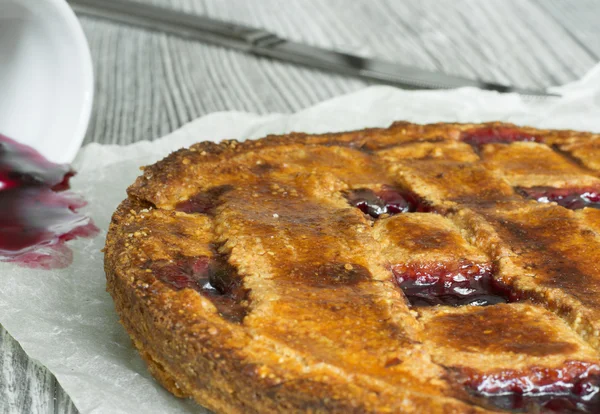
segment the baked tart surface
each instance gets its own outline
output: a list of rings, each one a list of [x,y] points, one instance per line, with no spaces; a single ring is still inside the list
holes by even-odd
[[[503,412],[600,412],[600,209],[600,136],[588,133],[542,130],[499,123],[416,125],[398,121],[388,128],[319,135],[293,134],[246,141],[203,142],[176,152],[143,171],[113,216],[106,242],[105,267],[109,289],[122,322],[153,375],[174,395],[192,398],[216,412],[239,413],[293,412],[470,413]]]

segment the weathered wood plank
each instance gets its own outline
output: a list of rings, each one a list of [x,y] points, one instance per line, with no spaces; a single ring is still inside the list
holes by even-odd
[[[79,414],[77,409],[66,392],[62,388],[54,377],[54,409],[53,414]]]
[[[51,373],[44,367],[27,356],[20,345],[0,326],[0,413],[49,413],[55,411],[54,393],[56,386],[56,381]]]
[[[536,5],[542,9],[556,22],[564,29],[556,34],[558,35],[569,37],[577,43],[580,49],[589,54],[591,58],[596,61],[600,60],[600,42],[598,42],[600,35],[600,27],[597,22],[597,18],[599,14],[600,6],[596,0],[578,0],[575,8],[573,1],[565,0],[548,0],[536,2]],[[571,65],[571,63],[567,56],[564,56],[564,61]],[[563,51],[557,48],[557,52],[562,53]]]

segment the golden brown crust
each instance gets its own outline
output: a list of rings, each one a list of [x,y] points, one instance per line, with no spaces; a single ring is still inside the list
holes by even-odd
[[[459,140],[461,131],[468,131],[475,128],[492,128],[496,127],[518,128],[515,125],[496,122],[483,124],[440,124],[420,125],[397,121],[388,128],[376,128],[331,134],[313,135],[295,133],[277,136],[268,136],[260,140],[249,140],[241,142],[234,140],[223,141],[219,143],[203,142],[194,145],[188,149],[179,150],[153,165],[145,168],[144,173],[127,191],[131,195],[161,207],[172,207],[173,200],[186,199],[188,195],[207,185],[216,174],[246,172],[244,166],[236,165],[240,170],[236,171],[222,165],[223,161],[233,158],[239,155],[258,151],[262,149],[290,145],[288,153],[293,152],[294,146],[303,147],[307,145],[336,145],[371,151],[381,150],[402,144],[427,141],[431,142]],[[599,136],[584,132],[543,130],[526,127],[518,127],[519,129],[544,137],[545,142],[551,145],[567,141],[573,145]]]
[[[450,220],[442,216],[428,213],[413,213],[398,215],[379,220],[375,224],[373,229],[375,237],[378,241],[385,256],[392,263],[401,263],[406,265],[417,264],[436,263],[440,264],[463,260],[475,263],[486,263],[490,259],[480,251],[469,244],[462,236],[458,227]]]
[[[596,349],[600,348],[600,244],[592,229],[579,219],[574,212],[552,204],[545,205],[533,202],[512,202],[500,206],[488,206],[462,210],[454,218],[471,233],[473,242],[484,250],[496,261],[498,269],[497,278],[515,289],[522,298],[529,298],[542,303],[562,316]]]
[[[482,157],[488,168],[502,171],[504,176],[511,185],[518,187],[531,187],[540,186],[563,187],[571,185],[588,186],[596,186],[600,185],[600,179],[593,176],[591,172],[578,166],[544,144],[532,142],[516,142],[511,145],[495,144],[486,145],[482,153]]]
[[[593,162],[581,166],[542,143],[488,144],[476,148],[461,142],[467,134],[485,129],[525,133],[541,142],[570,149],[596,136],[570,131],[545,131],[499,123],[414,125],[400,121],[387,128],[318,135],[296,134],[272,136],[256,141],[194,144],[145,169],[113,216],[106,242],[105,268],[108,287],[123,324],[155,377],[176,396],[189,397],[217,412],[334,412],[471,413],[495,411],[487,403],[469,394],[453,376],[426,332],[429,310],[417,317],[391,278],[390,265],[462,259],[475,263],[494,262],[499,266],[498,278],[541,302],[564,317],[596,350],[576,340],[574,332],[560,331],[588,363],[597,364],[599,304],[596,299],[574,294],[579,288],[596,294],[600,286],[594,261],[600,248],[594,215],[523,201],[511,186],[594,186],[598,180]],[[390,185],[403,187],[449,218],[423,213],[372,220],[348,204],[344,194],[363,187],[379,191]],[[532,252],[522,234],[581,264],[574,286],[556,280],[556,266],[538,252]],[[235,269],[222,282],[236,291],[222,298],[201,288],[197,269],[214,265]],[[546,158],[562,164],[529,174],[525,160],[520,164],[501,152],[538,147],[548,151]],[[547,222],[558,219],[571,241],[551,241]],[[553,318],[540,309],[527,305],[529,314]],[[533,280],[520,276],[525,268],[534,275]],[[397,235],[412,230],[413,239]],[[526,372],[528,361],[526,354],[521,361]],[[588,243],[580,253],[580,243]]]
[[[596,352],[555,315],[539,307],[528,304],[499,304],[494,306],[480,307],[468,306],[456,308],[444,307],[423,308],[419,310],[420,320],[430,333],[425,341],[435,361],[445,366],[475,370],[482,374],[511,371],[519,375],[527,375],[527,371],[533,368],[559,369],[569,362],[578,362],[595,364],[598,360]]]

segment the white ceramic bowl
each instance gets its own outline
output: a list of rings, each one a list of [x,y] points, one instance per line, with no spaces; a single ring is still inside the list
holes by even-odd
[[[54,162],[67,163],[72,161],[82,143],[88,124],[92,106],[94,84],[91,58],[86,39],[77,19],[65,0],[0,0],[0,133],[33,147]]]

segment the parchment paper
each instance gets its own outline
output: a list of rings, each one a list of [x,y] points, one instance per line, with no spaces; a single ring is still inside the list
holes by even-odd
[[[500,120],[540,127],[578,129],[600,132],[600,67],[596,67],[581,81],[556,89],[564,94],[564,98],[548,100],[525,100],[515,95],[503,95],[468,88],[450,91],[405,91],[387,87],[373,87],[325,102],[295,114],[260,116],[237,112],[217,113],[204,117],[153,143],[143,142],[125,147],[90,145],[81,150],[74,164],[79,173],[72,182],[74,191],[81,193],[89,202],[88,211],[102,231],[96,238],[75,240],[69,244],[74,251],[74,263],[68,268],[56,271],[31,270],[0,262],[0,322],[20,343],[26,352],[51,370],[82,413],[168,413],[206,412],[192,403],[173,397],[152,379],[119,323],[110,296],[106,293],[102,249],[110,217],[120,201],[125,198],[125,189],[140,174],[139,166],[152,163],[174,150],[202,140],[209,140],[258,138],[269,133],[284,133],[292,131],[325,132],[388,125],[395,120],[407,120],[420,123],[446,121],[473,122]]]

